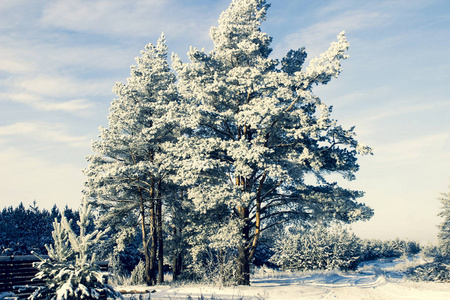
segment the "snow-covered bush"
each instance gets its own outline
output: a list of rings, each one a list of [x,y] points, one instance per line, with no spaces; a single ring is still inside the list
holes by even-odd
[[[355,235],[345,228],[339,225],[336,225],[330,228],[323,226],[318,226],[309,230],[302,230],[294,233],[286,231],[280,239],[276,241],[273,250],[275,254],[271,257],[270,261],[286,270],[292,270],[336,269],[347,270],[356,268],[360,255],[360,246],[359,239]]]
[[[269,260],[271,262],[283,268],[283,270],[295,270],[302,269],[303,258],[302,254],[299,250],[300,246],[299,244],[302,239],[302,234],[293,234],[289,233],[284,235],[281,239],[276,241],[273,248],[274,254]]]
[[[439,199],[442,205],[442,209],[438,216],[444,218],[443,222],[439,225],[440,232],[439,230],[438,237],[439,244],[437,247],[434,245],[427,245],[422,250],[423,255],[427,256],[434,257],[433,262],[408,269],[407,275],[410,279],[418,281],[427,281],[450,282],[450,192],[446,193],[442,193]]]
[[[415,281],[423,281],[446,282],[450,282],[450,259],[443,257],[436,257],[433,262],[428,263],[414,267],[408,269],[406,273],[408,278]]]
[[[131,273],[131,284],[136,285],[141,285],[145,284],[145,262],[141,260],[136,266],[132,272]]]
[[[441,211],[438,215],[443,218],[442,222],[439,226],[440,232],[439,230],[438,236],[440,252],[445,256],[450,257],[450,192],[446,193],[442,193],[439,199],[441,201],[442,207]]]
[[[78,236],[72,229],[71,224],[64,215],[59,223],[56,219],[53,224],[54,228],[52,234],[54,241],[54,245],[46,246],[49,258],[44,258],[37,254],[35,254],[41,261],[33,265],[39,270],[34,279],[45,281],[45,286],[40,287],[31,295],[29,299],[53,299],[57,300],[76,299],[98,299],[102,293],[111,298],[122,298],[122,296],[111,287],[104,282],[103,274],[95,262],[96,257],[92,249],[99,243],[105,232],[96,230],[88,234],[86,229],[89,224],[91,215],[90,210],[90,206],[84,201],[80,210],[80,220],[77,222],[81,231]]]
[[[141,231],[137,230],[133,227],[127,227],[119,228],[107,227],[112,229],[108,231],[106,239],[101,247],[97,247],[97,256],[102,260],[108,260],[109,264],[108,270],[114,281],[118,284],[117,279],[122,278],[129,277],[132,272],[140,261],[145,257],[140,248],[142,244],[141,238]]]
[[[407,241],[405,244],[404,254],[408,256],[417,254],[418,253],[421,251],[421,247],[419,243],[414,241]]]
[[[398,239],[384,241],[371,239],[366,239],[361,241],[361,256],[360,261],[367,261],[385,258],[397,258],[403,256],[410,256],[419,253],[421,249],[420,244],[414,241],[405,241]]]
[[[236,266],[237,253],[231,249],[225,249],[218,251],[210,248],[206,248],[196,253],[193,259],[191,258],[187,269],[183,273],[182,278],[199,282],[206,284],[212,284],[222,286],[226,286],[236,284],[237,281]]]
[[[403,255],[405,251],[406,247],[406,243],[397,238],[396,239],[388,241],[382,243],[382,247],[381,251],[384,258],[399,257]]]
[[[383,257],[382,254],[382,248],[383,243],[381,240],[369,239],[365,239],[361,241],[361,261],[366,261],[375,260]]]
[[[441,256],[440,251],[438,246],[432,244],[428,244],[421,249],[421,253],[426,257],[436,257]]]

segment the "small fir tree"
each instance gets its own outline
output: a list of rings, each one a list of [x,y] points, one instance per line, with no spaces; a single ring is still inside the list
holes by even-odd
[[[77,222],[81,231],[78,236],[72,229],[70,223],[64,215],[59,223],[56,219],[53,224],[54,228],[52,234],[54,241],[54,245],[46,246],[49,258],[44,258],[39,255],[34,253],[41,261],[33,265],[39,270],[34,279],[46,282],[44,286],[39,288],[28,298],[32,300],[37,299],[68,300],[69,299],[98,299],[101,293],[115,299],[122,299],[121,294],[117,292],[110,286],[104,282],[104,273],[100,271],[99,267],[95,262],[95,256],[94,249],[106,232],[96,230],[90,233],[86,231],[91,218],[91,209],[85,200],[80,210],[80,220]]]

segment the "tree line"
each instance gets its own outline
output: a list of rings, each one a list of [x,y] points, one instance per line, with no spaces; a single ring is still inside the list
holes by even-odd
[[[54,219],[60,220],[63,214],[67,219],[77,221],[79,212],[66,206],[62,211],[55,205],[49,210],[39,208],[35,200],[33,204],[26,207],[21,203],[16,207],[11,206],[3,208],[0,213],[0,255],[30,255],[32,250],[41,255],[47,254],[45,246],[53,243],[52,235]],[[77,231],[79,230],[75,225],[74,229]]]
[[[347,228],[339,224],[330,225],[316,225],[312,228],[301,228],[293,226],[272,231],[261,240],[253,261],[255,265],[279,268],[292,271],[322,269],[333,269],[354,270],[360,262],[386,258],[395,258],[417,254],[423,248],[416,242],[397,239],[384,241],[372,239],[362,239],[358,237]],[[78,222],[82,214],[75,210],[65,207],[62,212],[54,205],[51,210],[39,209],[36,202],[27,208],[22,203],[15,207],[10,206],[3,209],[0,213],[0,255],[29,255],[33,252],[39,255],[46,255],[49,248],[54,255],[54,231],[59,239],[62,225],[73,230],[73,235],[80,235],[80,228]],[[116,276],[128,276],[132,275],[138,278],[134,283],[143,283],[144,269],[144,257],[139,250],[141,242],[139,238],[128,239],[119,251],[117,245],[122,241],[113,238],[119,236],[117,232],[105,232],[101,234],[108,239],[97,240],[94,251],[99,259],[109,261],[111,272]],[[222,260],[207,266],[216,272],[220,270],[217,276],[222,281],[232,269],[233,261],[226,261]],[[93,225],[97,219],[94,215],[84,212],[90,218],[84,217],[84,235],[91,234],[96,229]],[[206,278],[212,275],[212,271],[196,269],[199,276],[205,276],[202,281],[213,281],[218,278]],[[173,255],[174,241],[167,238],[166,258]],[[443,245],[439,251],[443,255],[447,255],[446,249]],[[170,268],[166,263],[165,272]],[[69,247],[63,250],[70,251]],[[437,255],[430,252],[428,255]],[[175,262],[171,267],[176,266]]]
[[[109,260],[109,270],[114,276],[110,279],[119,284],[131,277],[131,284],[145,284],[145,269],[144,256],[139,252],[140,240],[126,235],[121,235],[116,232],[98,231],[92,224],[97,220],[97,216],[91,214],[85,201],[80,212],[66,207],[62,212],[54,205],[51,210],[39,209],[36,202],[27,208],[21,203],[17,208],[7,207],[0,212],[0,245],[1,255],[28,255],[32,253],[39,257],[43,254],[49,254],[52,260],[44,260],[37,266],[42,272],[41,276],[52,278],[55,271],[69,266],[73,272],[80,272],[75,263],[65,260],[79,252],[83,254],[77,258]],[[338,223],[330,225],[323,224],[308,228],[296,226],[290,226],[269,231],[259,243],[253,262],[256,266],[294,271],[340,269],[346,271],[355,269],[362,262],[380,259],[391,259],[416,255],[420,250],[427,263],[407,269],[406,275],[409,279],[418,280],[448,282],[449,244],[448,234],[450,193],[442,193],[440,198],[442,209],[438,216],[443,217],[438,236],[439,245],[423,247],[417,242],[397,239],[391,240],[360,239],[348,228]],[[202,265],[193,265],[183,273],[185,279],[194,279],[212,283],[229,283],[235,280],[233,271],[235,263],[231,260],[224,259],[229,253],[219,253],[219,260],[216,252],[203,253]],[[95,264],[82,262],[79,268],[87,268],[85,274],[92,274],[96,271]],[[169,246],[165,253],[166,258],[174,254],[172,242],[169,238],[166,242]],[[60,278],[58,287],[63,286],[69,278]],[[82,283],[87,277],[73,276]],[[45,287],[36,294],[47,293]],[[96,288],[96,281],[91,284]],[[102,240],[101,236],[109,236]],[[166,266],[165,272],[170,271]],[[68,234],[73,236],[70,240]]]

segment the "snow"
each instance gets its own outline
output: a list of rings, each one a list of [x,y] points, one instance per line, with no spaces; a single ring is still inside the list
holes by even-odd
[[[258,270],[252,277],[251,286],[216,287],[198,284],[182,285],[162,285],[150,287],[144,286],[121,286],[116,289],[123,291],[154,291],[143,295],[141,299],[188,299],[189,295],[193,299],[254,299],[385,299],[450,299],[450,283],[422,282],[413,282],[403,278],[403,272],[407,267],[423,263],[423,258],[418,256],[413,259],[379,260],[362,264],[357,271],[347,273],[336,271],[318,271],[297,273],[273,271],[268,269]],[[140,295],[124,294],[125,299],[138,299]]]

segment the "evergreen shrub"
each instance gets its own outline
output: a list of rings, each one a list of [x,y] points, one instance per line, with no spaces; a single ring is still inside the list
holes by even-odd
[[[288,270],[295,271],[300,270],[304,271],[309,270],[324,269],[328,270],[333,269],[348,270],[352,270],[356,268],[361,254],[361,249],[358,237],[342,226],[337,225],[331,228],[320,226],[307,230],[303,230],[296,233],[286,232],[280,239],[276,241],[272,249],[275,253],[269,261],[279,266],[284,270]]]

